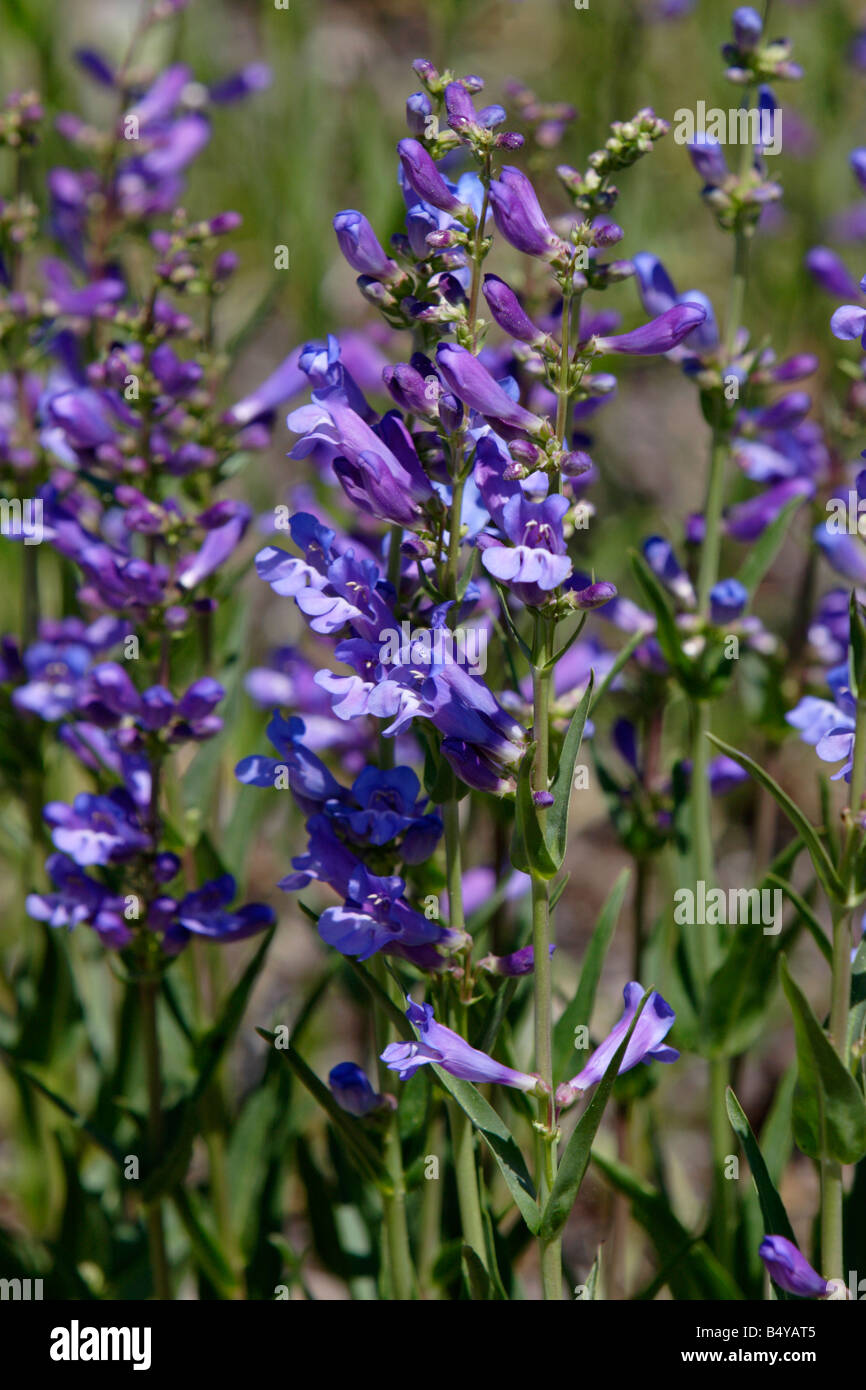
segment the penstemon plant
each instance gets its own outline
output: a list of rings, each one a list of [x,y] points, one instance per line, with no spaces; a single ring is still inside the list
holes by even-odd
[[[235,212],[196,216],[186,174],[222,136],[219,108],[264,94],[271,70],[257,61],[206,85],[175,53],[186,0],[145,3],[118,63],[88,47],[76,59],[110,113],[101,125],[64,112],[53,123],[70,159],[41,172],[49,125],[36,92],[15,91],[0,112],[8,191],[0,209],[0,464],[18,620],[0,647],[0,760],[27,946],[3,959],[1,1051],[27,1153],[56,1142],[58,1170],[22,1185],[21,1207],[50,1212],[36,1240],[0,1239],[14,1277],[45,1277],[60,1298],[465,1300],[858,1298],[865,1190],[866,560],[859,521],[866,471],[844,459],[864,425],[863,362],[842,361],[848,392],[817,416],[803,384],[819,374],[820,358],[800,346],[777,358],[751,290],[753,246],[782,213],[780,83],[805,75],[763,11],[737,8],[722,55],[739,103],[684,135],[647,105],[612,124],[579,168],[557,160],[577,111],[511,82],[512,111],[485,100],[483,78],[419,58],[389,176],[400,210],[343,208],[333,216],[334,259],[352,271],[361,303],[340,305],[326,332],[277,355],[243,395],[232,383],[238,353],[272,307],[272,293],[237,327]],[[644,382],[695,396],[689,455],[703,505],[621,538],[617,438],[634,448],[635,401]],[[692,268],[633,248],[631,191],[684,143],[721,248],[712,292],[676,289]],[[831,334],[866,348],[866,311],[843,259],[816,245],[803,269],[838,302]],[[686,1190],[664,1137],[692,1079],[709,1157]],[[601,812],[618,859],[575,970],[570,925],[588,912]],[[815,1239],[788,1215],[792,1140],[820,1182]],[[761,1112],[748,1071],[786,1026],[788,1054]],[[289,452],[288,492],[257,516],[267,449]],[[847,787],[844,808],[821,777],[817,816],[803,790],[813,771],[805,742]],[[819,595],[822,559],[853,585]],[[735,860],[728,841],[746,817],[752,842]]]

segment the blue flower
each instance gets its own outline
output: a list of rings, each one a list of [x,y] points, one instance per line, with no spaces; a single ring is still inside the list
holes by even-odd
[[[816,1272],[794,1244],[785,1237],[777,1235],[764,1236],[758,1252],[775,1284],[785,1291],[804,1298],[824,1297],[828,1290],[828,1282]]]
[[[433,1062],[455,1077],[479,1084],[501,1084],[530,1093],[543,1094],[543,1083],[539,1077],[520,1072],[497,1062],[487,1054],[477,1050],[452,1030],[435,1021],[432,1005],[410,1003],[405,1015],[418,1031],[420,1041],[391,1043],[381,1055],[382,1060],[405,1081],[421,1067]]]
[[[664,1041],[675,1020],[675,1012],[656,991],[652,991],[637,1023],[619,1068],[620,1076],[640,1063],[648,1064],[653,1060],[669,1063],[678,1060],[680,1053],[676,1050],[664,1045]],[[623,989],[625,1008],[621,1018],[604,1040],[595,1050],[581,1071],[568,1082],[558,1088],[556,1097],[557,1105],[563,1107],[571,1104],[579,1094],[600,1081],[627,1033],[645,991],[638,982],[632,981]]]
[[[364,1070],[354,1063],[347,1061],[338,1064],[329,1072],[328,1085],[335,1099],[342,1109],[355,1116],[361,1117],[390,1105],[390,1098],[375,1092]]]
[[[318,931],[323,940],[345,955],[354,956],[363,961],[382,950],[411,957],[411,950],[421,948],[456,944],[462,938],[412,909],[404,897],[405,881],[399,876],[378,877],[359,864],[349,880],[346,902],[343,906],[326,909],[319,918]],[[427,952],[422,959],[433,963],[437,957]]]

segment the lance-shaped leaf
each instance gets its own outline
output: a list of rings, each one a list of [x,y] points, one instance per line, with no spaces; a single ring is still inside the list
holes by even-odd
[[[538,1230],[539,1212],[534,1187],[521,1152],[509,1128],[472,1083],[452,1076],[434,1064],[433,1069],[440,1082],[468,1117],[492,1152],[508,1187],[527,1225],[534,1234]]]
[[[743,1147],[757,1191],[766,1234],[782,1235],[796,1244],[796,1240],[783,1203],[773,1183],[756,1138],[747,1118],[730,1086],[726,1093],[726,1104],[729,1120]]]
[[[778,955],[799,932],[799,923],[795,923],[784,932],[765,934],[763,925],[754,921],[755,914],[751,912],[752,924],[744,922],[741,914],[740,924],[727,943],[723,959],[711,977],[702,1008],[698,1047],[707,1056],[735,1056],[746,1050],[764,1025],[769,992],[773,986]],[[767,888],[788,892],[803,921],[812,929],[812,925],[803,914],[811,911],[782,875],[790,873],[803,847],[801,839],[796,838],[776,857],[760,886],[761,891]],[[819,937],[825,939],[819,926]]]
[[[790,975],[784,955],[781,961],[782,985],[793,1014],[798,1067],[798,1082],[793,1105],[794,1136],[799,1149],[814,1159],[831,1158],[842,1164],[858,1162],[866,1153],[866,1103],[853,1077],[840,1059],[802,993]]]
[[[358,1167],[385,1193],[392,1191],[390,1178],[376,1150],[358,1121],[341,1109],[328,1087],[324,1085],[290,1043],[276,1048],[276,1035],[262,1028],[256,1028],[257,1033],[275,1049],[276,1053],[292,1071],[327,1114],[335,1128],[344,1140]]]
[[[556,773],[551,786],[554,801],[547,811],[545,834],[550,855],[558,867],[564,862],[567,844],[569,811],[575,765],[579,753],[592,696],[595,674],[591,672],[586,688],[570,722],[562,747]]]
[[[539,819],[538,810],[533,799],[533,791],[531,782],[536,743],[528,745],[518,772],[515,827],[510,856],[514,868],[544,879],[552,879],[561,867],[552,856]]]
[[[626,1034],[612,1058],[587,1107],[577,1124],[565,1149],[554,1183],[543,1212],[539,1232],[543,1239],[552,1240],[563,1228],[573,1207],[590,1160],[592,1146],[617,1075],[635,1027],[652,992],[649,988],[642,997]]]
[[[856,590],[851,589],[849,611],[849,631],[850,639],[848,663],[849,667],[849,687],[854,698],[866,697],[866,612],[857,597]]]
[[[772,795],[802,839],[811,857],[817,875],[829,897],[834,901],[841,902],[845,900],[845,892],[834,867],[815,829],[801,810],[791,798],[762,767],[744,753],[727,744],[712,734],[707,734],[711,741],[726,755],[738,763]]]
[[[615,930],[630,877],[630,869],[623,869],[618,877],[600,912],[582,961],[579,985],[574,998],[557,1021],[553,1031],[554,1076],[558,1077],[573,1074],[581,1068],[587,1049],[575,1051],[573,1046],[575,1028],[580,1025],[588,1026],[591,1019],[597,988],[608,948]]]
[[[832,946],[819,920],[802,895],[797,892],[789,882],[774,873],[768,873],[766,881],[769,886],[779,888],[789,900],[795,909],[802,923],[808,931],[827,963],[832,966]]]
[[[790,500],[782,509],[771,523],[767,525],[755,543],[750,549],[737,577],[752,598],[765,575],[772,565],[784,541],[788,528],[795,513],[805,500],[801,494]]]
[[[665,1196],[648,1185],[628,1168],[598,1153],[593,1153],[593,1162],[615,1189],[629,1200],[633,1217],[646,1231],[655,1246],[662,1268],[641,1298],[654,1298],[659,1289],[668,1283],[676,1299],[739,1300],[743,1294],[700,1237],[690,1233],[677,1218]]]
[[[656,620],[656,636],[663,655],[672,668],[683,673],[688,669],[682,650],[681,636],[677,628],[673,611],[664,590],[642,555],[632,550],[629,557],[633,571]]]
[[[856,952],[852,967],[850,1005],[847,1048],[850,1056],[855,1045],[861,1038],[866,1027],[866,938],[864,938]]]

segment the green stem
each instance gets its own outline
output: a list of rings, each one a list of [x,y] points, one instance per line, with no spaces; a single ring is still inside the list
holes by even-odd
[[[489,202],[489,187],[491,179],[491,157],[489,153],[485,158],[482,176],[484,191],[481,213],[475,232],[473,249],[471,254],[473,265],[468,312],[468,322],[472,340],[473,351],[477,350],[477,314],[483,261],[482,246]]]
[[[841,1164],[833,1158],[823,1157],[821,1163],[821,1267],[827,1279],[844,1279],[843,1206],[843,1177]],[[830,1023],[831,1040],[842,1063],[847,1067],[847,1036],[851,973],[850,951],[851,935],[849,914],[840,909],[833,914],[832,993]]]
[[[709,617],[710,593],[718,577],[721,542],[721,524],[724,499],[726,466],[729,455],[729,441],[727,431],[717,427],[712,437],[709,474],[704,512],[705,522],[705,531],[700,560],[697,589],[698,611],[703,618]]]
[[[426,1172],[421,1207],[419,1254],[418,1266],[422,1297],[428,1300],[436,1300],[439,1296],[433,1274],[442,1239],[441,1224],[443,1201],[443,1186],[437,1169],[436,1175],[427,1179]],[[428,1123],[425,1140],[425,1155],[441,1160],[444,1146],[444,1126],[439,1105],[434,1101]]]
[[[148,1123],[147,1128],[149,1158],[151,1165],[160,1159],[163,1141],[162,1092],[161,1068],[156,1016],[157,984],[151,978],[142,978],[139,983],[140,1013],[147,1083],[148,1105]],[[169,1268],[165,1243],[161,1199],[157,1198],[147,1206],[147,1224],[151,1266],[155,1299],[169,1302],[172,1298]]]
[[[830,1029],[831,1041],[844,1067],[848,1067],[847,1041],[851,985],[851,914],[840,908],[833,912],[833,942]],[[842,1165],[827,1156],[821,1162],[821,1245],[822,1269],[828,1279],[844,1279],[843,1208]],[[849,801],[849,827],[840,869],[841,880],[850,893],[853,888],[854,856],[863,839],[857,821],[866,785],[866,698],[858,698],[856,713]]]
[[[728,1066],[725,1058],[709,1059],[710,1128],[712,1175],[711,1238],[714,1253],[727,1268],[732,1257],[734,1187],[724,1176],[729,1140],[725,1103]],[[697,610],[703,619],[709,618],[711,590],[718,580],[726,473],[730,450],[730,426],[722,399],[717,404],[719,415],[712,434],[710,464],[704,512],[705,530],[697,582]],[[708,778],[710,713],[709,703],[696,699],[693,703],[693,731],[691,803],[696,878],[711,887],[715,877],[712,832],[711,792]],[[739,223],[735,229],[734,261],[728,299],[722,370],[727,370],[735,354],[744,307],[751,229]],[[702,990],[706,989],[715,961],[717,944],[709,935],[705,926],[701,928],[696,942]],[[740,161],[740,179],[747,177],[752,156],[751,146],[744,144]],[[745,91],[743,101],[747,107],[751,101],[751,89]]]
[[[557,388],[556,436],[564,448],[567,446],[570,394],[570,342],[573,293],[566,291],[563,296],[559,383]],[[556,469],[551,484],[551,491],[561,491],[561,476]]]
[[[456,796],[451,796],[443,803],[442,808],[446,857],[446,885],[448,896],[448,924],[451,929],[458,931],[465,931],[465,918],[462,895],[462,853],[460,839],[459,803]]]
[[[391,1111],[387,1118],[384,1140],[384,1158],[392,1189],[391,1194],[383,1194],[385,1245],[390,1282],[390,1297],[397,1301],[410,1301],[416,1296],[416,1282],[409,1240],[406,1205],[406,1191],[397,1113]],[[390,1040],[390,1025],[383,1011],[376,1009],[374,1016],[379,1086],[384,1094],[393,1083],[393,1076],[381,1059],[381,1055]],[[371,962],[372,972],[384,990],[390,994],[390,979],[380,953]]]
[[[532,880],[532,902],[535,1059],[535,1069],[548,1086],[549,1095],[539,1098],[537,1174],[537,1184],[542,1207],[552,1189],[556,1173],[556,1148],[553,1088],[552,1035],[552,983],[550,957],[551,931],[549,900],[549,881],[533,873]],[[554,651],[554,623],[540,619],[533,672],[533,731],[536,747],[532,779],[533,790],[547,792],[549,788],[549,753],[550,699],[553,671],[547,668]],[[545,1300],[559,1300],[562,1296],[561,1238],[551,1240],[539,1239],[539,1249]],[[546,819],[546,808],[538,807],[538,816],[543,831]]]
[[[475,1252],[485,1268],[489,1266],[482,1213],[479,1195],[474,1132],[471,1122],[459,1105],[450,1099],[446,1102],[448,1112],[463,1239]]]

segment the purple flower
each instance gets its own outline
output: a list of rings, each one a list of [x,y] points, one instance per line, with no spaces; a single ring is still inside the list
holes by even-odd
[[[416,194],[424,201],[442,210],[459,216],[464,210],[464,206],[443,178],[429,154],[417,140],[408,138],[400,141],[397,148],[404,177]]]
[[[531,944],[504,956],[488,955],[479,961],[479,966],[491,974],[508,977],[518,977],[533,973],[534,967],[534,948]],[[550,944],[548,954],[552,957],[556,948]]]
[[[758,1252],[770,1276],[776,1285],[787,1292],[803,1298],[814,1298],[826,1296],[829,1287],[828,1282],[815,1271],[798,1249],[789,1239],[778,1235],[766,1235],[762,1241]]]
[[[360,412],[370,413],[362,397],[341,367],[339,381],[315,392],[312,404],[294,412],[288,419],[289,428],[304,435],[290,454],[295,458],[307,456],[315,447],[332,460],[334,470],[345,492],[355,504],[374,516],[410,527],[422,517],[425,507],[435,494],[418,458],[413,439],[397,411],[389,412],[373,427]]]
[[[178,567],[178,585],[187,590],[194,588],[218,569],[232,554],[242,539],[252,518],[252,508],[246,503],[232,499],[222,499],[195,518],[208,534],[197,553],[183,558]]]
[[[706,135],[701,135],[688,145],[688,152],[694,167],[708,188],[722,186],[731,175],[718,140]]]
[[[214,84],[210,86],[208,94],[211,101],[220,104],[228,104],[244,98],[252,93],[264,90],[270,86],[273,76],[271,68],[263,62],[254,62]]]
[[[501,528],[512,545],[498,543],[489,538],[490,542],[482,551],[482,565],[498,581],[509,586],[520,600],[531,606],[539,606],[546,602],[552,592],[563,584],[571,574],[571,566],[562,532],[562,522],[570,504],[563,495],[552,495],[539,502],[531,502],[519,491],[505,502],[501,514]]]
[[[25,901],[28,915],[55,928],[63,927],[72,930],[75,926],[86,922],[98,933],[104,945],[122,949],[133,939],[133,934],[123,915],[125,899],[114,894],[88,875],[67,855],[58,853],[48,856],[45,867],[56,891],[47,893],[30,893]]]
[[[62,718],[75,708],[83,687],[82,679],[91,662],[91,651],[85,644],[78,642],[61,643],[38,641],[25,651],[23,658],[27,681],[13,692],[12,701],[16,708],[30,712],[49,722]]]
[[[858,294],[859,286],[838,255],[827,247],[818,246],[810,249],[805,258],[806,267],[818,285],[827,293],[839,299],[852,299]]]
[[[364,1070],[354,1063],[347,1061],[336,1065],[330,1072],[328,1078],[328,1085],[335,1099],[343,1110],[359,1118],[384,1107],[390,1107],[389,1098],[375,1092]]]
[[[701,291],[693,290],[679,294],[659,258],[647,253],[638,253],[633,259],[637,284],[643,306],[650,315],[658,316],[678,304],[696,304],[704,308],[707,317],[684,340],[681,348],[672,351],[680,357],[688,358],[688,350],[696,354],[712,352],[718,346],[719,334],[711,302]]]
[[[107,795],[77,794],[71,806],[58,802],[47,803],[43,811],[44,818],[52,828],[52,839],[56,847],[82,867],[120,862],[131,858],[151,847],[151,837],[142,827],[136,806],[128,791],[122,788],[116,788]]]
[[[553,259],[567,250],[563,242],[556,236],[544,215],[531,182],[520,170],[512,166],[503,166],[498,180],[492,180],[490,187],[490,198],[497,228],[507,241],[524,253],[549,259]]]
[[[597,337],[593,340],[596,351],[602,354],[612,352],[633,355],[652,355],[665,353],[676,347],[707,318],[706,308],[698,303],[678,303],[654,319],[638,328],[624,334],[605,337]]]
[[[807,479],[796,477],[777,484],[745,502],[731,507],[725,515],[725,528],[728,534],[741,541],[755,540],[795,496],[804,498],[814,493],[814,484]]]
[[[734,39],[740,51],[744,53],[753,51],[761,37],[763,26],[761,18],[755,9],[745,6],[735,10],[732,16],[732,27]]]
[[[464,403],[484,417],[530,434],[539,432],[543,425],[541,419],[515,402],[491,375],[478,358],[466,349],[452,343],[440,343],[437,349],[437,365],[448,387]]]
[[[547,335],[531,321],[514,292],[505,282],[495,275],[489,274],[484,276],[483,293],[493,316],[498,325],[513,338],[534,346],[544,341]]]
[[[347,210],[336,214],[333,223],[341,251],[351,267],[363,275],[369,275],[378,280],[387,281],[395,279],[400,273],[396,263],[385,254],[369,222],[363,214],[354,210]]]
[[[380,951],[406,955],[412,960],[412,949],[456,944],[460,937],[413,910],[404,898],[405,882],[399,875],[382,877],[372,874],[359,863],[349,880],[347,897],[344,906],[327,908],[319,917],[318,928],[322,940],[344,954],[363,961]]]
[[[640,1063],[648,1064],[653,1060],[669,1063],[678,1060],[679,1052],[663,1044],[675,1020],[674,1011],[656,991],[652,991],[635,1028],[619,1068],[620,1076]],[[560,1086],[556,1094],[557,1106],[569,1106],[579,1094],[600,1081],[627,1033],[645,991],[638,982],[632,981],[624,989],[625,1010],[621,1018],[601,1044],[595,1050],[582,1070],[567,1083]]]
[[[241,429],[272,414],[278,406],[306,389],[309,381],[298,365],[301,349],[297,347],[258,388],[231,407],[224,417],[225,422]]]
[[[410,1003],[405,1015],[419,1032],[419,1042],[399,1042],[390,1044],[381,1055],[382,1060],[404,1080],[409,1079],[419,1067],[434,1063],[453,1076],[479,1084],[502,1084],[530,1093],[542,1094],[543,1084],[538,1077],[517,1071],[497,1062],[486,1054],[475,1049],[450,1029],[436,1022],[431,1005]]]
[[[731,578],[716,582],[710,592],[710,614],[712,623],[719,626],[733,622],[741,615],[748,601],[748,592],[738,580]]]
[[[832,780],[843,778],[850,782],[853,760],[856,704],[847,685],[847,667],[834,668],[828,675],[828,683],[834,695],[833,701],[810,696],[803,697],[794,708],[785,715],[786,722],[796,729],[805,743],[815,747],[818,756],[823,762],[844,764],[833,775]]]
[[[830,324],[833,335],[838,339],[846,341],[859,339],[862,346],[866,347],[866,308],[856,305],[846,304],[837,309],[832,316]],[[861,290],[863,284],[861,280]]]
[[[273,924],[276,920],[273,910],[265,904],[251,903],[232,910],[228,908],[236,893],[235,880],[229,873],[207,883],[200,888],[186,895],[177,906],[176,921],[184,936],[179,936],[176,926],[169,931],[170,943],[176,947],[186,943],[187,933],[217,940],[224,943],[242,940],[258,933]]]
[[[695,603],[695,595],[691,580],[681,566],[670,543],[664,537],[654,536],[647,539],[642,546],[645,559],[651,570],[677,600],[687,607],[693,607]]]

